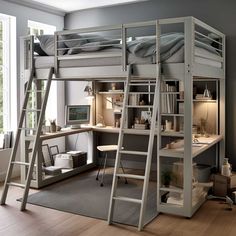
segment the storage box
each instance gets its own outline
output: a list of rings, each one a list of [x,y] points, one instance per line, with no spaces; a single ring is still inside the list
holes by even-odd
[[[76,151],[70,151],[66,153],[72,156],[73,165],[73,168],[76,168],[87,164],[87,154],[86,152]]]
[[[183,188],[184,180],[184,175],[183,162],[174,162],[173,165],[172,169],[173,177],[171,182],[171,186],[172,185],[179,188]],[[195,179],[195,173],[194,168],[195,170],[196,163],[193,163],[193,176],[192,180],[194,183]]]
[[[44,171],[46,175],[53,175],[54,176],[62,173],[61,168],[56,166],[46,166],[48,167],[44,167],[43,170]]]
[[[230,178],[219,174],[215,174],[214,176],[213,174],[213,195],[220,197],[225,197],[228,193],[229,188],[230,184]]]
[[[211,171],[211,166],[208,165],[198,164],[195,167],[195,172],[194,170],[196,180],[200,183],[204,183],[209,182]]]
[[[54,166],[59,167],[65,169],[72,169],[73,167],[73,159],[71,155],[69,154],[57,154],[55,157],[55,159]]]

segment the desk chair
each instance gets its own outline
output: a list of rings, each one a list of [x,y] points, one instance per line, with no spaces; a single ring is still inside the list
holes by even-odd
[[[101,146],[97,146],[97,148],[100,152],[104,153],[103,164],[103,171],[100,185],[102,188],[103,184],[103,181],[105,173],[106,164],[108,155],[108,152],[117,151],[117,145],[103,145]],[[97,173],[96,180],[98,180],[99,174],[101,169],[101,165],[99,165],[99,168]],[[120,165],[124,174],[125,174],[123,166],[121,162],[120,161]],[[126,178],[125,177],[125,181],[126,185],[128,183]]]

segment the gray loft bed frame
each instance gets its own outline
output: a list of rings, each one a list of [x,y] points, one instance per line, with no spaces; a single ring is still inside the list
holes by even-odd
[[[127,32],[128,29],[140,28],[153,26],[155,28],[157,52],[159,52],[160,38],[160,30],[162,26],[168,26],[178,24],[182,24],[184,31],[184,63],[160,63],[160,54],[156,53],[156,64],[132,64],[132,77],[150,80],[159,78],[160,73],[165,80],[172,79],[184,81],[184,95],[185,99],[184,106],[184,151],[183,155],[184,165],[184,171],[183,176],[185,176],[184,187],[184,204],[183,208],[163,205],[158,203],[158,208],[160,212],[168,213],[191,217],[200,206],[204,200],[200,200],[196,205],[192,206],[192,175],[191,171],[193,158],[192,149],[192,86],[193,78],[200,80],[209,79],[218,80],[217,89],[219,85],[219,94],[217,104],[217,133],[220,137],[216,140],[219,144],[216,154],[218,157],[219,165],[222,165],[223,159],[225,155],[225,64],[225,35],[212,27],[192,17],[184,17],[180,18],[163,19],[154,21],[143,22],[101,27],[55,32],[55,42],[54,73],[53,80],[66,81],[72,80],[85,81],[93,81],[100,80],[108,82],[112,80],[125,80],[128,75],[128,69],[126,44]],[[63,68],[59,67],[60,61],[65,60],[66,56],[58,56],[57,43],[60,35],[100,32],[108,32],[113,30],[119,30],[122,41],[121,64],[114,66],[96,66]],[[22,79],[28,78],[29,73],[33,70],[34,74],[37,79],[47,79],[49,68],[41,69],[34,68],[34,36],[28,36],[21,39],[21,53],[22,57],[21,64],[21,75]],[[196,35],[198,35],[212,41],[220,46],[219,50],[220,54],[217,61],[221,63],[220,68],[195,62],[195,48]],[[70,57],[75,59],[81,57],[78,55],[74,55]],[[159,190],[158,191],[157,199],[160,199]],[[157,138],[157,146],[161,145]],[[159,71],[159,64],[161,68]]]
[[[54,73],[54,80],[90,80],[92,81],[106,78],[113,79],[120,79],[124,80],[127,76],[127,53],[126,46],[127,30],[134,29],[134,28],[139,29],[152,26],[156,28],[156,46],[158,50],[160,32],[161,27],[166,25],[183,24],[185,39],[184,48],[185,54],[184,63],[161,63],[161,73],[167,77],[170,77],[180,79],[184,77],[187,70],[191,70],[193,76],[199,77],[220,78],[224,78],[225,74],[225,38],[224,34],[195,18],[191,17],[183,17],[181,18],[174,18],[143,22],[126,24],[111,26],[97,27],[82,29],[59,31],[54,34],[55,41]],[[120,55],[114,54],[115,57],[120,56],[122,64],[113,66],[105,66],[72,67],[60,68],[59,64],[60,61],[68,59],[79,59],[81,55],[59,56],[58,53],[60,50],[57,46],[59,40],[59,36],[66,35],[88,33],[99,32],[108,33],[112,31],[119,31],[119,36],[122,40],[122,49]],[[222,63],[222,68],[196,63],[194,60],[194,44],[197,34],[205,38],[213,41],[221,46],[222,50],[218,50],[222,53],[218,60]],[[28,36],[21,39],[21,55],[23,55],[21,66],[21,77],[26,78],[31,69],[33,69],[37,78],[46,80],[48,72],[48,68],[38,69],[34,68],[34,36]],[[157,64],[133,64],[132,73],[133,77],[146,78],[156,78],[157,74],[157,65],[160,61],[160,55],[156,54],[156,60]],[[200,27],[206,34],[201,33],[195,30],[196,27]],[[217,41],[209,37],[209,34],[213,34],[220,41]],[[101,51],[101,57],[105,56]]]

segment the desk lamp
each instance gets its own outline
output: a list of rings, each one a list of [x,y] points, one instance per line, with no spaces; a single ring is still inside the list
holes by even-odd
[[[206,83],[205,88],[203,95],[203,98],[206,98],[211,99],[211,92],[208,90],[207,85]]]
[[[208,118],[208,103],[206,103],[206,117],[204,120],[202,117],[201,122],[201,129],[203,134],[206,135],[206,126]],[[211,96],[211,92],[208,90],[207,85],[206,83],[205,88],[203,95],[203,98],[207,100],[209,99],[209,101],[212,97]]]

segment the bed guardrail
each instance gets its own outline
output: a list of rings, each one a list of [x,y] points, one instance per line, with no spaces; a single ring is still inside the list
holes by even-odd
[[[121,48],[120,52],[111,52],[109,56],[121,56],[121,62],[122,68],[125,72],[126,70],[128,62],[127,44],[138,37],[145,37],[149,36],[156,37],[156,63],[160,63],[160,55],[161,33],[166,33],[171,31],[164,29],[167,27],[176,32],[176,30],[184,34],[185,45],[185,49],[189,49],[188,51],[193,51],[197,45],[201,44],[205,48],[209,50],[213,50],[217,53],[213,58],[206,55],[201,57],[222,63],[222,69],[225,69],[225,35],[219,31],[199,20],[192,17],[181,17],[179,18],[173,18],[142,22],[124,24],[118,25],[87,28],[83,29],[67,30],[55,32],[54,37],[54,50],[55,54],[54,65],[54,72],[57,78],[59,67],[59,61],[67,59],[76,59],[76,56],[72,57],[71,55],[78,52],[89,52],[106,48],[114,47]],[[28,36],[23,38],[24,52],[24,69],[34,68],[34,36]],[[195,54],[191,53],[191,58],[190,63],[194,61]],[[65,51],[69,55],[63,55]],[[175,27],[181,25],[182,28]],[[186,27],[187,24],[190,27]]]
[[[68,50],[69,54],[74,54],[72,53],[81,50],[81,52],[86,51],[88,52],[93,50],[96,47],[98,51],[99,49],[113,47],[119,48],[122,50],[119,54],[122,58],[122,67],[123,71],[126,71],[128,63],[127,58],[127,42],[133,39],[137,36],[147,36],[147,34],[143,34],[138,31],[141,29],[148,28],[152,28],[151,30],[156,36],[157,40],[159,40],[158,34],[156,32],[158,21],[149,21],[145,22],[142,22],[103,27],[96,27],[83,29],[73,30],[67,30],[63,31],[55,32],[55,72],[58,72],[58,68],[60,59],[62,59],[61,55],[63,50]],[[68,45],[73,45],[70,47],[61,47],[60,43],[64,43]],[[105,41],[95,43],[97,38],[97,42],[99,39]],[[82,43],[85,39],[89,43]],[[154,34],[151,32],[150,36]],[[75,46],[77,41],[77,46]]]

